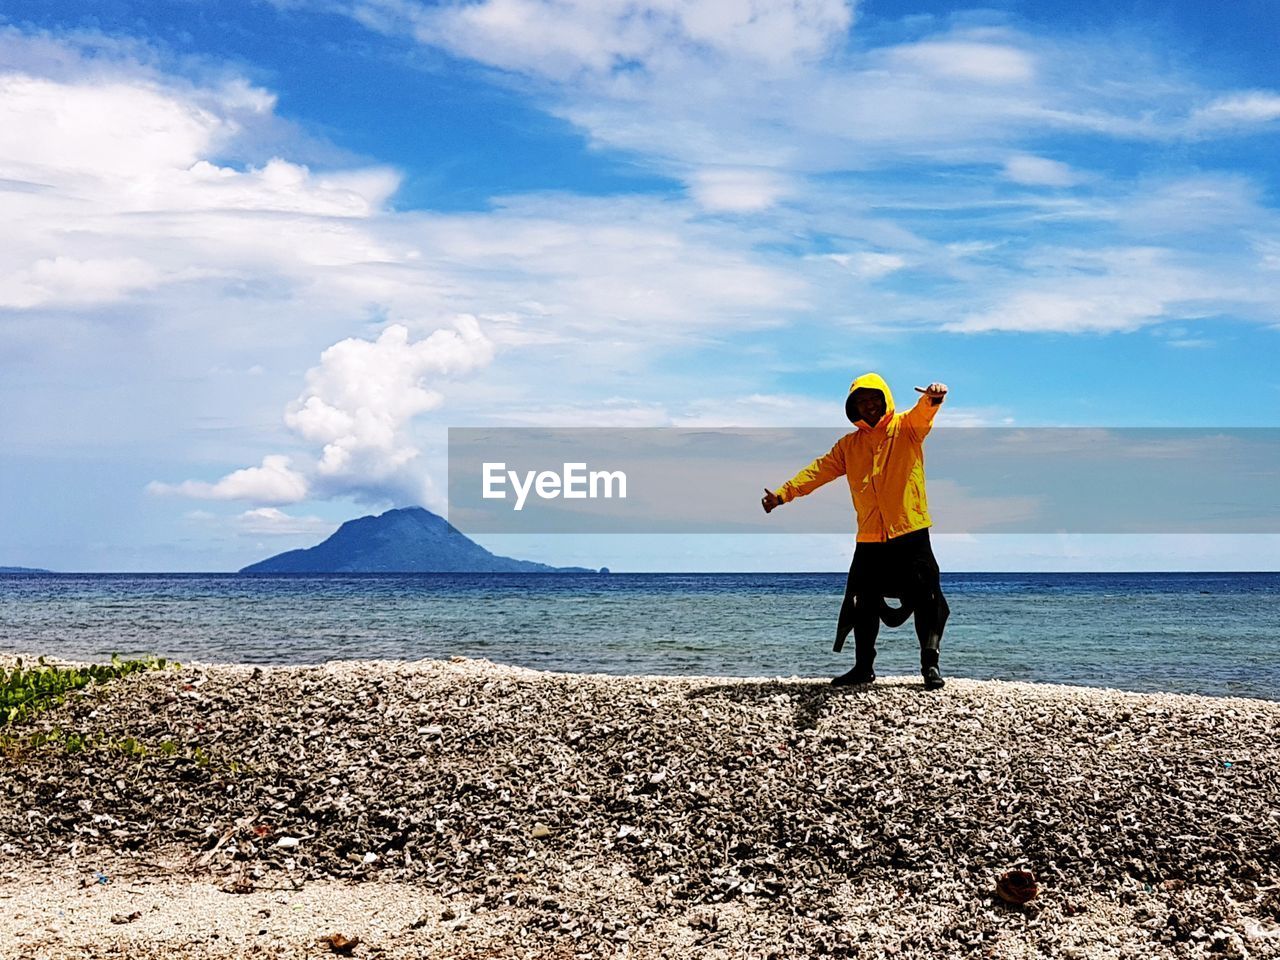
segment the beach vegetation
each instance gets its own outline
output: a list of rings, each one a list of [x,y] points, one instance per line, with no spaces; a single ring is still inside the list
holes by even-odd
[[[47,664],[42,656],[34,666],[27,666],[20,657],[13,668],[0,668],[0,726],[25,722],[37,714],[63,702],[69,693],[138,672],[180,666],[163,658],[150,657],[125,660],[114,654],[109,664],[55,665]]]

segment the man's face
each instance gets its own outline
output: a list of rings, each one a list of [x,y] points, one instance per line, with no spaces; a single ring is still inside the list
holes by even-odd
[[[886,412],[886,403],[883,394],[878,390],[861,388],[854,392],[854,405],[860,419],[870,427],[874,427],[884,416]]]

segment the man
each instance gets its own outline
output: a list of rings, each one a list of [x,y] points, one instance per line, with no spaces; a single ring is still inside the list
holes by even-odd
[[[853,381],[845,404],[846,417],[859,429],[842,437],[829,452],[806,467],[774,492],[767,489],[761,503],[766,513],[812,491],[842,475],[847,477],[857,516],[857,541],[837,631],[835,650],[839,651],[851,625],[855,639],[855,666],[832,681],[836,686],[874,682],[875,643],[881,619],[895,626],[914,612],[924,686],[931,691],[945,685],[939,670],[940,641],[950,611],[940,587],[940,573],[930,545],[922,444],[946,395],[947,385],[936,382],[918,390],[922,395],[914,407],[903,415],[895,412],[892,394],[881,376],[868,372]],[[900,611],[886,606],[884,597],[902,598]]]

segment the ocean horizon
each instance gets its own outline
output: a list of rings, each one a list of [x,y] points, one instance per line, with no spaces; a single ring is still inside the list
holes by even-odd
[[[852,666],[852,642],[838,655],[830,650],[845,579],[844,573],[410,574],[24,573],[0,575],[0,652],[91,660],[152,654],[182,661],[261,664],[312,664],[330,660],[471,657],[545,670],[623,675],[832,676]],[[1274,653],[1280,606],[1280,572],[977,573],[943,574],[952,613],[943,643],[942,664],[946,676],[1280,699],[1280,658]],[[881,631],[876,669],[882,675],[917,673],[915,632],[909,624]]]

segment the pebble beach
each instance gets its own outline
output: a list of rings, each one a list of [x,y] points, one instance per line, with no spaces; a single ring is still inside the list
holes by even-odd
[[[1280,957],[1280,703],[1252,700],[959,679],[930,694],[916,677],[884,677],[872,686],[838,689],[821,680],[628,677],[548,673],[461,659],[408,662],[335,662],[315,667],[188,666],[138,673],[80,691],[32,720],[0,730],[0,957],[762,957]],[[996,888],[1010,870],[1034,876],[1034,897],[1013,903]]]

